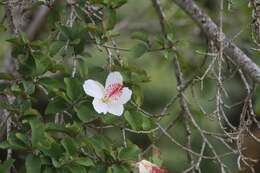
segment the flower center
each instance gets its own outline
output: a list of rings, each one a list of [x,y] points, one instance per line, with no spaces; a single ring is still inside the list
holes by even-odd
[[[119,83],[117,83],[109,85],[106,89],[106,93],[104,98],[103,99],[102,98],[103,102],[108,102],[109,99],[116,99],[122,94],[123,86],[123,85]]]

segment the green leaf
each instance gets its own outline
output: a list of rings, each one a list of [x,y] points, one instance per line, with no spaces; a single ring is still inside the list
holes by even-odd
[[[62,111],[66,109],[67,108],[67,104],[65,100],[64,99],[60,97],[56,97],[56,98],[50,101],[45,111],[45,114],[54,114]]]
[[[135,45],[131,48],[131,56],[135,58],[138,58],[145,54],[148,50],[148,46],[146,44],[142,43],[139,43]]]
[[[76,155],[77,150],[77,146],[73,138],[69,137],[67,137],[63,139],[61,143],[68,154],[72,156],[75,155]]]
[[[75,54],[80,54],[83,50],[84,52],[85,42],[87,40],[86,35],[87,35],[86,32],[85,27],[81,25],[73,25],[72,27],[64,26],[60,26],[61,34],[61,36],[64,38],[60,38],[65,41],[69,41],[69,47],[70,45],[73,49]],[[78,44],[75,44],[76,43]]]
[[[32,101],[31,103],[32,100],[21,97],[17,97],[14,103],[14,104],[19,110],[19,112],[23,113],[31,109],[32,105]]]
[[[5,149],[3,150],[10,148],[11,148],[11,146],[8,141],[1,141],[0,144],[0,149]]]
[[[35,91],[35,87],[34,83],[33,83],[30,81],[23,81],[22,84],[23,82],[23,87],[26,94],[30,95],[34,93]]]
[[[61,79],[50,77],[44,77],[40,79],[39,82],[45,87],[49,90],[53,91],[54,90],[63,89],[65,88],[64,85],[63,79]]]
[[[83,81],[82,83],[79,79],[75,78],[64,78],[64,80],[66,87],[66,92],[68,96],[71,100],[77,100],[81,98],[84,94],[83,89]]]
[[[23,42],[27,44],[30,42],[28,37],[26,33],[24,32],[20,32],[20,36]]]
[[[66,25],[62,26],[59,26],[61,33],[61,35],[65,37],[69,40],[71,41],[76,38],[73,36],[76,36],[73,31],[74,30],[73,27],[65,26]]]
[[[50,132],[59,132],[64,133],[71,136],[75,136],[80,133],[81,129],[82,131],[82,126],[81,128],[80,124],[75,123],[71,124],[58,124],[52,123],[49,123],[45,124],[45,131]]]
[[[18,72],[24,76],[28,77],[32,77],[30,76],[35,75],[36,67],[35,59],[31,56],[27,55],[20,55],[18,60],[19,64],[18,62],[19,67],[18,68]]]
[[[74,107],[75,112],[76,110],[77,116],[81,121],[82,121],[86,123],[87,122],[88,122],[92,121],[98,117],[96,112],[93,109],[93,108],[92,104],[91,104],[87,102],[82,102],[82,103]]]
[[[94,166],[94,165],[93,161],[86,157],[81,157],[79,158],[75,158],[74,161],[76,163],[83,166],[87,167]]]
[[[18,132],[14,134],[16,135],[15,136],[27,146],[30,146],[30,142],[29,138],[26,134]]]
[[[11,134],[10,133],[7,139],[8,144],[9,144],[8,148],[19,150],[25,150],[27,146],[26,145],[25,143],[18,138],[17,139],[16,132],[14,131],[12,131]],[[7,146],[7,143],[6,144]]]
[[[108,32],[107,30],[104,34],[103,32],[103,37],[106,38],[110,38],[115,37],[120,35],[120,33],[118,31],[110,30]]]
[[[37,76],[42,75],[51,67],[52,63],[52,62],[49,57],[43,54],[39,54],[38,52],[38,54],[34,56],[35,68],[34,74],[32,75]]]
[[[105,30],[109,30],[113,29],[116,23],[117,18],[116,15],[116,10],[114,9],[108,8],[110,9],[105,10],[104,13],[104,26]]]
[[[83,79],[86,79],[88,75],[88,65],[85,59],[79,58],[78,61],[78,63],[80,75]]]
[[[6,73],[0,73],[0,79],[3,80],[14,80],[14,76],[10,74]]]
[[[145,130],[150,130],[156,127],[156,126],[152,119],[149,118],[143,115],[139,115],[142,116],[142,129]],[[138,113],[141,114],[143,113]]]
[[[43,173],[55,173],[55,170],[52,168],[48,167],[44,169]]]
[[[127,3],[127,0],[103,0],[103,4],[104,3],[111,8],[115,9],[120,7],[126,3]]]
[[[5,160],[0,166],[0,173],[5,173],[10,169],[13,164],[15,160],[13,159],[8,159],[10,160]]]
[[[62,164],[62,163],[57,160],[58,159],[52,158],[51,157],[52,165],[56,168],[61,168]]]
[[[131,83],[138,84],[139,83],[143,83],[150,82],[150,77],[149,76],[145,74],[146,75],[132,75],[131,78]]]
[[[88,173],[106,173],[106,167],[103,165],[96,165],[90,169]]]
[[[37,147],[42,145],[45,141],[44,136],[44,129],[45,131],[44,125],[39,119],[35,118],[34,118],[29,121],[31,128],[32,132],[31,136],[32,146],[33,148],[37,148]]]
[[[131,145],[126,148],[121,149],[119,152],[119,158],[122,160],[137,160],[139,159],[139,155],[141,152],[141,151],[137,146],[132,144],[133,145]]]
[[[76,45],[80,43],[81,39],[79,38],[76,39],[70,42],[71,45]]]
[[[10,88],[10,85],[7,83],[0,83],[0,92],[3,92],[5,89]]]
[[[100,135],[94,135],[96,136],[92,136],[89,140],[89,141],[93,146],[95,149],[100,150],[105,150],[109,151],[111,149],[112,145],[111,146],[112,141],[108,138],[106,136]]]
[[[9,111],[19,111],[17,107],[15,105],[11,104],[8,103],[8,102],[1,100],[0,101],[0,108],[5,109]]]
[[[109,169],[111,169],[111,172],[114,173],[129,173],[129,170],[126,166],[122,165],[114,165],[116,164],[112,165]]]
[[[66,65],[64,63],[52,62],[51,66],[49,70],[50,71],[54,73],[59,72],[66,74],[68,74],[68,76],[71,72],[71,68],[70,68]]]
[[[166,60],[170,61],[173,60],[176,55],[174,51],[172,50],[167,50],[163,52],[163,56]]]
[[[144,42],[149,43],[148,35],[146,33],[142,32],[134,32],[131,36],[132,39],[136,39]]]
[[[25,44],[22,39],[20,35],[18,36],[12,36],[6,40],[6,41],[11,43],[18,47],[19,46],[24,46]]]
[[[86,24],[84,28],[86,31],[98,33],[102,33],[103,32],[101,28],[100,28],[96,25],[91,23],[87,23],[89,24]]]
[[[60,50],[60,49],[64,47],[66,43],[63,41],[54,41],[50,46],[49,50],[49,54],[51,57],[57,54]]]
[[[28,155],[26,158],[25,164],[26,168],[26,173],[40,173],[41,171],[41,161],[39,157],[38,156]]]
[[[101,117],[103,122],[106,124],[111,124],[109,125],[114,124],[118,124],[116,123],[120,124],[121,120],[121,118],[117,116],[111,114],[107,114],[109,115],[103,116]]]
[[[45,154],[44,155],[51,157],[49,158],[52,158],[52,163],[53,161],[55,165],[56,163],[56,166],[54,165],[56,167],[59,167],[60,165],[60,163],[56,160],[62,157],[63,155],[64,157],[64,149],[60,143],[59,141],[59,143],[53,140],[48,147],[42,148],[41,147],[41,151]]]
[[[86,169],[82,166],[78,165],[71,165],[70,167],[69,165],[69,170],[73,173],[86,173]]]
[[[131,113],[127,111],[126,112],[125,110],[124,117],[127,122],[131,127],[132,129],[136,130],[143,129],[141,128],[142,126],[142,117],[138,116],[135,114]]]
[[[141,106],[143,102],[144,97],[142,89],[139,85],[134,85],[132,86],[133,94],[133,99],[135,103],[139,106]]]
[[[38,110],[34,109],[31,108],[31,109],[26,110],[23,115],[23,119],[25,117],[33,117],[40,116],[40,112],[39,114]]]

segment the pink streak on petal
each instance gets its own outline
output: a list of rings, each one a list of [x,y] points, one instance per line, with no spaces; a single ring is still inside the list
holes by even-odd
[[[152,166],[152,173],[166,173],[166,170],[157,166]]]
[[[114,84],[109,85],[107,89],[106,90],[106,94],[108,98],[115,98],[121,95],[122,94],[123,86],[122,84],[118,83]]]

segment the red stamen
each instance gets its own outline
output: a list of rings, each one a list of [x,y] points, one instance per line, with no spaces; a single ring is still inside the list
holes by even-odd
[[[119,83],[114,84],[110,85],[107,89],[107,94],[108,98],[110,98],[116,96],[117,96],[122,93],[123,87],[123,85]]]

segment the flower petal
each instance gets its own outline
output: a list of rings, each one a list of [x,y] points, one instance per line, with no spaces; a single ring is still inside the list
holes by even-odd
[[[97,98],[101,99],[104,95],[104,87],[99,82],[92,80],[86,80],[83,85],[84,90],[87,95]]]
[[[123,78],[121,74],[119,74],[121,73],[116,71],[114,72],[109,73],[109,74],[106,80],[105,88],[109,87],[109,85],[114,84],[118,84],[116,83],[122,84],[123,82]]]
[[[144,165],[140,164],[138,168],[139,168],[139,173],[151,173],[151,170],[150,169],[145,167]]]
[[[111,103],[116,104],[124,104],[128,102],[131,98],[132,93],[132,89],[131,91],[128,87],[124,87],[122,90],[121,96],[120,94],[119,97],[115,97],[114,100],[112,97],[111,102]]]
[[[143,161],[137,162],[137,165],[136,165],[139,169],[139,173],[166,173],[166,169],[160,167],[146,160],[141,160]]]
[[[101,113],[102,113],[106,114],[108,111],[108,105],[101,100],[97,98],[94,98],[93,102],[92,103],[94,108],[96,112],[100,114]]]
[[[124,109],[123,105],[117,104],[108,104],[108,112],[114,115],[121,116],[123,113]]]

